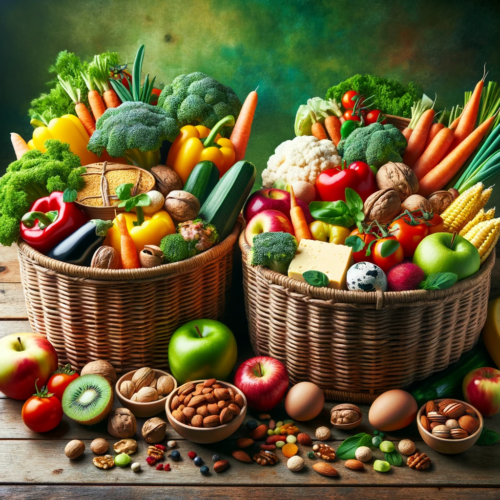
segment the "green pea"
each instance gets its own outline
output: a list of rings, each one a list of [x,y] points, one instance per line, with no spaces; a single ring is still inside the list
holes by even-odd
[[[315,457],[315,456],[314,452],[310,451],[307,453],[307,457],[311,459],[314,459]]]
[[[116,465],[119,467],[125,467],[130,464],[131,460],[131,458],[128,454],[124,453],[115,456],[114,460]]]
[[[372,439],[372,445],[376,447],[379,447],[382,441],[382,439],[378,436],[374,436]]]
[[[267,431],[267,433],[269,436],[274,435],[274,430],[270,429]]]
[[[280,449],[281,448],[285,445],[285,442],[283,441],[278,441],[274,444],[276,444],[276,447]]]
[[[383,432],[379,432],[378,436],[379,435],[382,439],[383,438],[385,437],[385,433]]]
[[[383,441],[379,446],[380,450],[384,452],[385,453],[390,453],[395,450],[394,444],[390,441]]]
[[[381,460],[375,460],[374,464],[373,465],[373,469],[379,472],[388,472],[391,468],[390,464],[388,462]]]

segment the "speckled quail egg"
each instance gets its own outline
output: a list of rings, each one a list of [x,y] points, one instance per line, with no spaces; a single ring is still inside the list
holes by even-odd
[[[350,267],[347,273],[347,286],[349,290],[356,291],[372,292],[375,291],[387,291],[387,279],[383,270],[375,264],[368,262],[359,262]]]

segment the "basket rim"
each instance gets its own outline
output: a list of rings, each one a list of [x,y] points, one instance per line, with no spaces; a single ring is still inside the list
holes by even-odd
[[[106,281],[124,281],[148,279],[177,274],[185,273],[201,267],[220,258],[230,252],[236,241],[241,228],[242,222],[238,219],[231,233],[221,242],[205,252],[177,263],[165,264],[152,268],[128,269],[110,270],[80,266],[63,262],[47,257],[33,248],[23,241],[18,242],[18,253],[34,262],[41,267],[69,277],[101,280]]]
[[[310,298],[339,303],[367,305],[375,304],[378,310],[385,305],[394,305],[406,303],[414,304],[442,299],[464,292],[478,286],[483,282],[489,279],[495,260],[495,251],[492,251],[477,273],[470,277],[460,281],[450,288],[442,290],[418,290],[398,292],[390,291],[365,292],[333,289],[324,287],[320,288],[312,286],[261,266],[252,266],[268,283],[280,286],[290,291]],[[251,265],[247,262],[251,247],[246,242],[245,231],[241,231],[239,242],[244,265]]]

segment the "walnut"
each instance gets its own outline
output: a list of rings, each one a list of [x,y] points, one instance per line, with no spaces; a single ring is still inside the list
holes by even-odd
[[[140,402],[144,403],[156,401],[158,400],[158,395],[157,390],[153,388],[148,386],[149,387],[144,387],[140,389],[137,393],[137,401]]]
[[[151,268],[156,267],[163,264],[164,255],[162,250],[158,246],[154,245],[145,245],[143,249],[139,254],[140,263],[143,268]]]
[[[332,425],[341,425],[352,424],[361,420],[362,416],[361,410],[357,406],[349,404],[342,404],[336,406],[331,410],[330,419]]]
[[[137,428],[137,424],[136,419],[132,412],[126,408],[117,408],[111,412],[108,418],[108,433],[117,438],[128,438],[135,435]]]
[[[113,388],[117,380],[116,372],[112,365],[108,362],[104,360],[96,360],[86,364],[81,371],[80,375],[82,376],[88,374],[95,374],[100,375],[107,379]]]
[[[331,461],[335,460],[336,456],[335,450],[328,445],[323,443],[319,444],[315,444],[312,449],[315,455],[320,458],[327,461]]]
[[[432,212],[436,214],[441,214],[450,206],[454,199],[454,194],[450,191],[441,190],[430,194],[428,198]]]
[[[113,467],[114,467],[115,463],[113,457],[109,455],[103,455],[105,456],[100,456],[96,457],[93,459],[93,463],[97,468],[104,469],[109,469]]]
[[[387,188],[376,192],[371,195],[365,200],[364,204],[365,222],[371,222],[375,220],[382,224],[391,222],[401,211],[401,201],[398,193],[396,190]]]
[[[157,417],[155,417],[146,421],[143,426],[142,430],[142,434],[146,442],[152,444],[161,442],[165,438],[166,430],[167,425],[165,421]]]
[[[109,444],[107,440],[103,438],[95,438],[91,443],[90,448],[93,453],[98,455],[102,455],[106,453],[107,452],[109,448]]]
[[[95,252],[92,258],[91,265],[90,267],[94,268],[107,269],[118,269],[120,266],[120,258],[118,254],[115,249],[109,246],[100,246]]]
[[[424,453],[418,453],[418,452],[408,458],[407,464],[410,468],[420,470],[426,469],[431,466],[431,461],[429,457]]]
[[[182,189],[183,185],[182,181],[178,175],[174,170],[169,167],[163,165],[159,165],[151,168],[151,172],[155,178],[158,191],[164,196],[167,196],[171,191],[178,190]]]
[[[134,393],[135,391],[135,385],[131,380],[127,380],[127,381],[122,382],[119,389],[122,396],[128,399],[130,399]]]
[[[155,446],[149,446],[147,452],[148,456],[151,456],[157,460],[159,460],[163,459],[164,455],[164,451],[160,448],[158,448]]]
[[[420,195],[415,194],[408,197],[402,204],[401,209],[404,210],[409,210],[410,212],[418,210],[422,210],[426,212],[431,212],[431,204],[427,199]]]
[[[141,388],[146,387],[152,382],[155,377],[155,372],[151,368],[145,367],[136,371],[132,377],[132,381],[135,385],[136,391],[139,391]]]
[[[381,190],[387,188],[394,189],[398,192],[401,202],[413,194],[418,192],[419,185],[418,180],[414,172],[409,167],[402,163],[389,162],[379,169],[376,176],[377,185]]]
[[[174,388],[174,381],[172,377],[167,375],[166,376],[162,376],[158,378],[157,383],[157,390],[159,395],[164,396],[165,396],[171,393]]]
[[[195,219],[200,209],[200,202],[195,196],[188,192],[177,190],[169,193],[165,201],[165,208],[166,210],[176,222],[183,222]]]
[[[253,457],[253,460],[262,466],[273,465],[277,463],[278,462],[278,458],[275,454],[268,451],[262,451],[264,452],[260,452],[256,453]]]
[[[118,454],[123,453],[125,453],[129,455],[134,454],[137,450],[137,441],[133,439],[122,439],[113,445],[113,447],[114,451]]]
[[[82,455],[84,453],[85,449],[85,445],[82,441],[78,440],[73,440],[67,443],[64,451],[66,456],[71,459],[75,459]]]

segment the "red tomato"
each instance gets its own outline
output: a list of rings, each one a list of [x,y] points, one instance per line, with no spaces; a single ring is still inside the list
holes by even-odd
[[[365,121],[366,125],[369,125],[375,123],[379,120],[379,116],[383,113],[379,110],[372,110],[367,113],[365,117]],[[385,118],[381,121],[380,122],[381,124],[385,124],[386,122]]]
[[[367,249],[369,244],[376,239],[373,235],[365,233],[360,235],[357,228],[350,233],[350,236],[357,236],[362,239],[365,244],[364,248],[357,252],[353,252],[353,259],[355,263],[362,262],[369,262],[374,263],[373,258],[373,254],[366,256]]]
[[[412,257],[418,245],[429,233],[428,226],[423,222],[413,225],[410,222],[410,218],[406,216],[398,219],[390,224],[389,227],[390,234],[394,236],[403,248],[404,256],[407,257]]]
[[[354,105],[355,105],[356,101],[355,97],[359,96],[358,92],[354,91],[355,90],[350,90],[343,95],[342,100],[342,104],[345,109],[353,109]]]
[[[56,427],[61,421],[63,414],[62,406],[60,400],[48,392],[45,386],[39,391],[35,383],[36,393],[24,403],[22,410],[22,419],[26,426],[31,430],[38,433],[50,431]]]
[[[48,382],[47,385],[48,392],[53,393],[55,397],[62,401],[62,397],[65,390],[68,384],[80,376],[77,373],[71,369],[71,365],[67,364],[66,366],[60,367],[53,373]]]
[[[349,109],[350,110],[345,111],[343,116],[346,121],[348,121],[348,120],[360,122],[361,120],[360,116],[357,115],[353,115],[353,111]]]
[[[388,237],[382,238],[372,245],[371,250],[372,250],[373,262],[378,266],[386,273],[393,267],[398,264],[402,262],[404,257],[404,252],[401,243],[395,252],[385,257],[382,254],[382,247],[384,243],[389,240],[397,240],[393,235]]]
[[[428,234],[432,234],[442,232],[446,232],[444,226],[444,222],[442,218],[439,214],[434,214],[432,218],[428,221],[426,221],[430,224],[428,227]]]

